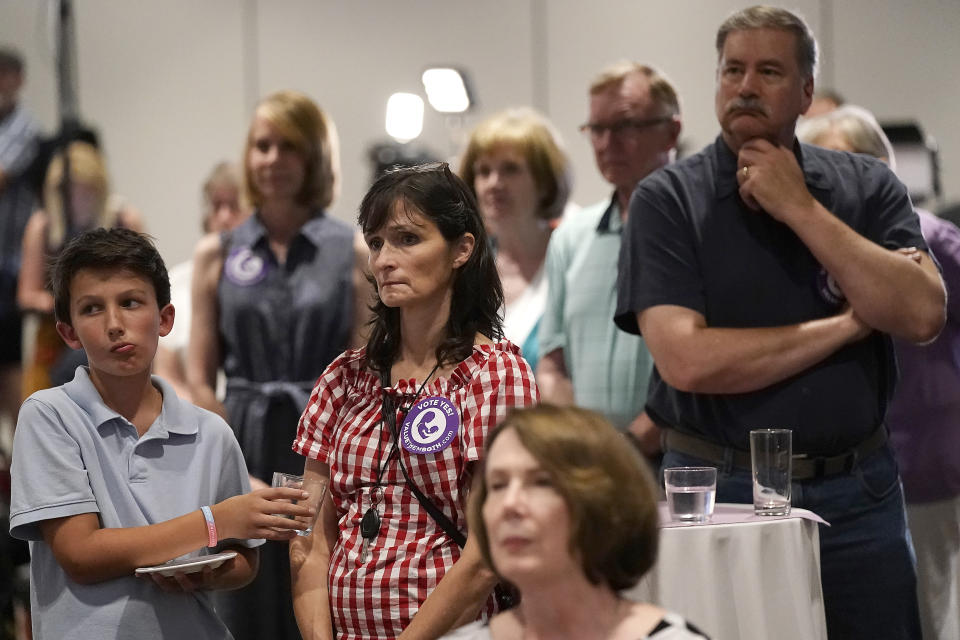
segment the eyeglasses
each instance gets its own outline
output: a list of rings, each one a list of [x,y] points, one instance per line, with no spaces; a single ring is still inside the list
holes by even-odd
[[[621,137],[627,135],[632,135],[638,133],[644,129],[664,123],[673,121],[673,116],[663,116],[658,118],[644,119],[628,118],[616,121],[610,124],[590,123],[586,123],[580,126],[579,130],[584,134],[595,140],[601,138],[605,131],[609,131],[612,137]]]

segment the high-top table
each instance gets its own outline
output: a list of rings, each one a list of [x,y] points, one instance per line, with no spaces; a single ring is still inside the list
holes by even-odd
[[[760,517],[754,515],[752,505],[717,504],[709,524],[680,524],[670,522],[665,502],[660,503],[660,545],[657,563],[636,587],[624,594],[627,598],[654,603],[679,613],[715,640],[827,640],[820,575],[818,516],[802,509],[793,509],[789,517]]]

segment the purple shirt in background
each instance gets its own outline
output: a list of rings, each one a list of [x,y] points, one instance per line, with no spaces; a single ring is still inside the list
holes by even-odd
[[[960,230],[952,223],[925,211],[918,211],[924,238],[940,263],[948,295],[946,324],[940,336],[930,345],[919,346],[900,340],[894,340],[900,367],[900,381],[887,415],[893,445],[897,455],[907,502],[914,503],[947,499],[960,494]]]

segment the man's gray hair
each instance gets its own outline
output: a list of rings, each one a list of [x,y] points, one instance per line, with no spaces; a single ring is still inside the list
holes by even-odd
[[[761,5],[757,5],[737,12],[726,19],[717,32],[716,43],[718,60],[722,57],[725,41],[730,32],[755,29],[778,29],[793,33],[796,37],[796,55],[799,68],[805,76],[812,79],[816,76],[818,64],[818,49],[813,33],[803,19],[791,12],[781,8]]]
[[[801,121],[797,129],[797,138],[802,142],[817,145],[830,133],[840,134],[855,153],[867,154],[881,160],[886,161],[892,170],[896,169],[895,158],[893,148],[882,127],[871,112],[861,107],[847,104],[828,113]]]

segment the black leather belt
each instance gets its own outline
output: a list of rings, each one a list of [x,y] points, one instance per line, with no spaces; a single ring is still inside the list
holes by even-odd
[[[888,438],[886,427],[881,424],[871,435],[846,452],[833,456],[811,456],[807,454],[794,454],[792,464],[792,480],[807,480],[851,471],[859,460],[880,449],[886,442]],[[734,467],[750,470],[752,465],[750,452],[723,446],[692,435],[679,432],[674,429],[664,429],[663,434],[664,451],[675,451],[702,459],[717,464],[726,464],[729,458]]]

